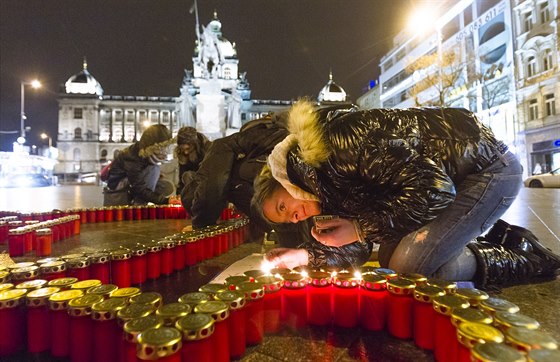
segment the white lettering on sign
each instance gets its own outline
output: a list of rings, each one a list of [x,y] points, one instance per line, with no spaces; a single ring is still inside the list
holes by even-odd
[[[497,5],[493,8],[489,10],[470,24],[461,31],[457,33],[455,40],[457,43],[463,39],[489,22],[502,12],[504,12],[506,4],[504,0]]]

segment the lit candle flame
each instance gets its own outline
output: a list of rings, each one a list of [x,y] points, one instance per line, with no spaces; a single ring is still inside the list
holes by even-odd
[[[275,266],[275,265],[267,260],[264,260],[261,265],[261,269],[265,275],[271,275],[271,271]]]
[[[362,274],[358,271],[357,270],[354,274],[354,277],[359,280],[362,280]]]

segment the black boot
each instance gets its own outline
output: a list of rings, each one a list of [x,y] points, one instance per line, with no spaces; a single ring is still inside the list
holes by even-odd
[[[560,257],[555,255],[549,251],[545,253],[541,252],[541,248],[545,249],[538,241],[527,243],[532,246],[532,250],[524,250],[520,248],[514,248],[506,247],[483,241],[476,241],[467,245],[477,258],[477,272],[474,281],[478,288],[482,289],[491,286],[509,286],[542,280],[553,277],[556,275],[560,268]]]
[[[500,219],[489,229],[486,235],[477,238],[478,240],[487,241],[495,244],[502,245],[505,243],[507,233],[510,229],[510,224]]]

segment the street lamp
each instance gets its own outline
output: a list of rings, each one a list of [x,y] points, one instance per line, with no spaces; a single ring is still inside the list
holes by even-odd
[[[21,110],[20,117],[21,125],[20,136],[18,139],[18,143],[22,144],[25,143],[25,135],[26,137],[25,128],[25,118],[26,120],[24,103],[25,93],[25,86],[28,85],[35,89],[41,88],[41,84],[38,80],[34,80],[30,82],[21,81]]]
[[[42,138],[40,139],[48,139],[48,142],[49,150],[52,146],[52,139],[49,135],[45,133],[41,133],[40,137]]]

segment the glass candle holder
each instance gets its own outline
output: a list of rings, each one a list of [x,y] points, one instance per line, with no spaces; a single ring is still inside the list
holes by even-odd
[[[151,280],[159,278],[161,275],[161,266],[162,262],[161,251],[161,246],[156,242],[151,242],[146,244],[147,252],[147,279]]]
[[[67,269],[66,274],[69,277],[74,277],[80,280],[86,280],[91,278],[90,273],[90,262],[89,258],[85,257],[75,257],[77,258],[67,259],[66,262]]]
[[[51,347],[51,338],[50,334],[51,330],[51,319],[48,304],[48,300],[51,295],[60,291],[60,289],[55,287],[43,287],[29,292],[26,297],[27,313],[27,350],[31,353],[39,353],[49,351]]]
[[[181,362],[182,360],[181,350],[182,346],[182,335],[180,331],[173,327],[163,327],[146,329],[138,335],[138,345],[137,356],[139,361],[152,361],[156,359],[161,362]]]
[[[481,290],[474,288],[457,288],[455,295],[461,297],[469,302],[470,306],[474,307],[478,307],[481,302],[489,298],[489,295],[485,292]]]
[[[522,327],[511,327],[505,331],[505,338],[507,343],[515,348],[519,351],[526,354],[533,350],[543,349],[552,350],[558,350],[558,342],[551,336],[543,331],[527,329]]]
[[[135,304],[145,304],[150,306],[154,311],[158,309],[163,303],[163,298],[161,294],[157,292],[143,292],[130,298],[130,303]]]
[[[24,242],[24,236],[26,232],[24,228],[15,228],[8,231],[8,250],[10,257],[16,257],[23,256],[25,252],[24,251],[25,247]]]
[[[489,298],[481,301],[478,307],[483,311],[494,317],[497,312],[502,312],[515,313],[519,312],[519,307],[513,303],[501,298],[493,297]]]
[[[181,236],[177,236],[172,240],[176,243],[175,247],[175,251],[173,254],[173,267],[175,271],[179,271],[185,268],[186,264],[186,254],[185,250],[187,243],[187,239]]]
[[[512,347],[504,343],[496,343],[490,342],[488,343],[479,343],[474,346],[471,351],[472,361],[475,362],[490,362],[494,361],[513,362],[525,362],[527,360],[523,354]],[[560,351],[559,354],[555,359],[544,360],[540,361],[529,358],[529,362],[538,362],[555,361],[560,360]]]
[[[198,261],[198,255],[201,254],[199,250],[198,236],[194,233],[191,232],[184,235],[186,242],[184,250],[185,256],[185,266],[191,266],[195,265]]]
[[[34,249],[35,251],[35,255],[38,257],[50,256],[52,252],[52,230],[48,228],[43,228],[35,230],[35,245]]]

